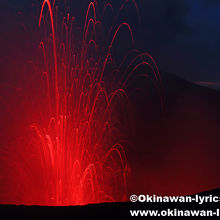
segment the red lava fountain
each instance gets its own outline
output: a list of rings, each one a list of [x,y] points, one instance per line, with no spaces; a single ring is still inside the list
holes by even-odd
[[[96,13],[97,2],[90,2],[88,9],[83,30],[83,37],[80,43],[72,39],[74,20],[68,13],[59,25],[55,18],[56,14],[55,0],[52,5],[49,0],[44,0],[40,13],[39,26],[41,30],[45,30],[44,37],[40,44],[44,61],[37,71],[42,81],[39,87],[46,88],[41,90],[46,101],[42,103],[42,109],[47,109],[47,114],[41,113],[43,123],[36,121],[29,125],[29,135],[23,143],[18,146],[13,154],[18,154],[10,159],[7,152],[2,153],[1,160],[5,168],[9,162],[12,170],[16,170],[13,174],[4,172],[1,176],[5,185],[1,187],[1,195],[0,203],[55,206],[74,205],[81,205],[92,203],[127,201],[127,177],[129,172],[126,156],[126,148],[127,144],[116,113],[117,103],[129,101],[125,90],[132,73],[141,66],[148,66],[154,74],[156,80],[159,76],[158,70],[154,61],[147,53],[139,54],[129,62],[125,72],[116,84],[113,78],[119,71],[118,67],[113,68],[112,47],[121,29],[127,29],[133,42],[132,30],[127,23],[120,24],[113,35],[112,39],[106,48],[101,49],[97,42],[97,31],[101,29],[101,24]],[[112,80],[113,87],[106,83],[105,76],[107,81]],[[127,63],[129,55],[122,62]],[[112,6],[108,3],[105,8]],[[61,41],[60,34],[64,36]],[[11,183],[8,186],[6,180]],[[7,187],[15,188],[9,190]],[[135,2],[131,1],[136,6]]]

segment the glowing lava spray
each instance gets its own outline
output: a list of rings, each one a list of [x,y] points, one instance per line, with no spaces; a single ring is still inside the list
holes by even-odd
[[[59,28],[59,23],[56,19],[57,13],[55,1],[51,4],[50,0],[44,0],[41,9],[39,21],[39,27],[45,31],[44,38],[40,43],[44,60],[39,72],[45,90],[44,95],[46,102],[42,102],[42,109],[48,109],[46,114],[42,113],[44,124],[35,122],[30,125],[31,135],[28,146],[34,153],[29,155],[25,149],[20,149],[20,153],[25,155],[24,161],[20,160],[15,161],[18,172],[14,177],[18,193],[13,194],[13,199],[6,199],[11,203],[31,205],[49,205],[53,206],[68,205],[81,205],[92,203],[127,201],[127,178],[129,169],[126,157],[126,149],[127,143],[120,125],[120,120],[117,116],[117,103],[127,103],[128,99],[125,89],[133,73],[142,66],[147,66],[153,73],[155,79],[159,81],[159,72],[155,62],[149,54],[134,50],[126,56],[118,67],[114,63],[112,52],[113,45],[121,29],[125,28],[129,32],[131,41],[133,41],[132,31],[128,23],[122,23],[116,27],[109,44],[103,49],[97,43],[98,36],[102,25],[96,13],[97,1],[91,2],[88,7],[83,30],[83,37],[81,41],[77,41],[77,37],[73,36],[74,24],[74,18],[67,14],[63,19]],[[112,8],[111,3],[106,3],[104,9]],[[138,10],[135,1],[130,1],[134,6]],[[128,1],[120,7],[122,11]],[[114,30],[113,25],[109,31]]]

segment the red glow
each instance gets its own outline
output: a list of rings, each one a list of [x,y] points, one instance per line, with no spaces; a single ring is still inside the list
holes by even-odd
[[[2,174],[5,183],[10,183],[6,188],[9,195],[5,192],[1,192],[2,196],[1,203],[7,203],[31,205],[41,205],[58,206],[119,201],[127,201],[127,178],[129,169],[126,157],[126,142],[123,138],[123,134],[115,112],[116,108],[115,103],[127,101],[128,97],[125,90],[130,76],[141,65],[148,65],[153,71],[158,80],[158,69],[153,59],[147,54],[142,54],[151,60],[147,62],[142,61],[137,64],[135,62],[140,56],[132,60],[121,80],[112,88],[107,87],[103,79],[108,65],[113,62],[111,50],[118,34],[123,27],[127,28],[131,36],[131,41],[134,42],[131,28],[128,23],[123,23],[118,26],[105,52],[101,53],[95,38],[96,25],[102,23],[97,20],[96,8],[97,2],[90,2],[86,16],[82,43],[72,42],[73,18],[69,19],[69,13],[63,20],[60,29],[59,24],[55,19],[54,9],[49,0],[44,0],[39,17],[39,26],[48,33],[48,26],[52,35],[40,41],[44,62],[39,66],[34,64],[37,73],[41,80],[39,87],[46,88],[44,92],[42,88],[43,97],[41,109],[36,109],[37,114],[41,114],[41,121],[35,121],[31,124],[25,141],[11,150],[7,149],[9,154],[13,151],[12,155],[1,156],[5,167],[12,167],[17,173],[9,174]],[[47,21],[47,13],[44,17],[46,5],[49,12],[49,21]],[[88,17],[91,9],[94,17]],[[82,49],[76,49],[80,43]],[[129,68],[135,63],[131,71]],[[17,154],[22,156],[17,158]],[[120,71],[116,68],[115,72]]]

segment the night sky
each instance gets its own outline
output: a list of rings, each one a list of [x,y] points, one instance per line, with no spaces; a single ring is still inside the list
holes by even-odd
[[[142,23],[134,28],[135,33],[136,47],[144,51],[148,51],[157,60],[160,70],[164,72],[168,72],[189,80],[220,89],[219,59],[220,55],[220,29],[219,25],[220,19],[220,0],[161,0],[136,0],[140,10],[140,14],[142,19]],[[10,52],[9,48],[13,42],[9,41],[9,33],[13,30],[14,14],[20,10],[23,14],[28,13],[31,5],[31,0],[0,0],[0,12],[1,42],[0,46],[2,52],[1,59]],[[70,12],[77,17],[79,21],[85,17],[86,7],[88,4],[88,0],[74,1],[69,0],[70,5],[74,5]],[[124,1],[112,0],[113,6],[116,8]],[[127,13],[128,17],[131,14]]]

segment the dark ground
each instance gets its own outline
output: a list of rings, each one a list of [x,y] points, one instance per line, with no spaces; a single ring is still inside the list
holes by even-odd
[[[96,204],[84,206],[60,207],[52,207],[30,206],[17,206],[9,205],[11,206],[4,205],[0,206],[0,219],[19,219],[23,220],[36,219],[45,219],[49,220],[58,219],[121,219],[132,219],[138,217],[130,217],[130,210],[160,210],[160,211],[169,209],[190,210],[215,210],[219,207],[219,203],[205,203],[201,205],[194,202],[192,203],[150,203],[129,203],[118,203],[100,204]],[[214,195],[220,197],[220,188],[215,190],[198,194],[204,196]],[[160,217],[153,217],[154,219],[158,219]],[[150,217],[142,217],[147,219]]]

